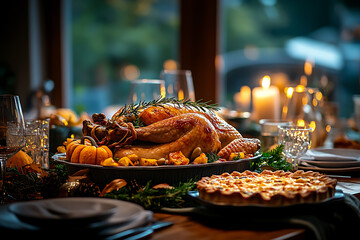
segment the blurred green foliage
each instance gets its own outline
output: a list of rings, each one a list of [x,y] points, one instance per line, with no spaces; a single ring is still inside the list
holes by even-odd
[[[135,65],[139,70],[139,78],[159,78],[165,60],[170,59],[178,60],[178,35],[179,17],[177,0],[109,0],[105,1],[99,0],[73,0],[71,8],[71,31],[73,71],[73,108],[90,112],[101,111],[104,106],[111,104],[122,104],[126,103],[129,86],[129,82],[125,79],[123,72],[125,65]],[[89,96],[99,93],[96,101],[91,101]],[[103,100],[103,104],[98,102]]]

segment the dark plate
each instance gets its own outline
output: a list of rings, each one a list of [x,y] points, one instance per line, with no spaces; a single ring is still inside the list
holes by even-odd
[[[251,161],[260,157],[260,154],[252,158],[216,163],[212,163],[192,165],[183,165],[175,166],[171,165],[155,166],[141,166],[119,167],[111,167],[96,165],[72,163],[65,160],[65,154],[57,154],[52,157],[56,161],[66,164],[66,165],[70,175],[82,169],[88,168],[90,171],[90,176],[98,185],[104,185],[115,179],[121,178],[127,181],[134,179],[140,184],[144,184],[150,180],[155,184],[163,183],[174,184],[181,182],[185,182],[190,179],[199,178],[206,176],[210,176],[214,174],[220,174],[226,172],[240,171],[241,172],[250,168]]]
[[[80,226],[87,225],[91,223],[103,221],[109,218],[119,210],[125,212],[121,209],[125,206],[127,208],[133,207],[136,210],[126,212],[129,218],[136,213],[143,209],[137,205],[125,202],[121,206],[120,201],[111,199],[93,198],[83,198],[60,198],[13,203],[8,206],[9,210],[13,213],[23,222],[38,226],[43,226],[50,227],[62,225],[71,226]]]
[[[239,205],[219,204],[204,200],[199,197],[199,191],[189,191],[188,194],[191,198],[201,205],[214,210],[236,210],[243,211],[243,210],[256,212],[260,212],[269,210],[273,210],[278,212],[286,210],[291,210],[295,209],[298,210],[302,208],[310,208],[317,207],[333,203],[339,201],[343,201],[344,197],[342,190],[336,189],[334,196],[318,202],[312,203],[300,203],[289,205],[279,206],[275,206],[259,204],[249,204]]]

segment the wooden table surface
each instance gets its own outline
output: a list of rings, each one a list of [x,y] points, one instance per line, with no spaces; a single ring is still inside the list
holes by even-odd
[[[254,239],[258,240],[269,239],[305,239],[305,229],[292,229],[288,228],[284,229],[262,231],[256,230],[245,230],[241,229],[237,230],[230,230],[212,227],[208,226],[204,223],[195,220],[190,216],[179,215],[159,213],[155,213],[154,216],[155,219],[161,221],[170,221],[174,223],[174,225],[165,229],[157,231],[152,235],[151,239],[157,240],[161,240],[168,239],[166,240],[197,239]]]
[[[207,223],[194,218],[190,215],[185,215],[161,213],[155,213],[154,216],[155,220],[162,221],[170,221],[174,223],[174,225],[170,227],[157,231],[152,235],[150,239],[159,240],[167,239],[165,240],[192,239],[254,239],[258,240],[269,239],[285,240],[290,239],[306,239],[306,230],[303,228],[284,228],[264,230],[254,230],[242,229],[239,225],[239,229],[233,230],[223,229],[210,226]],[[360,178],[338,178],[338,185],[344,192],[353,194],[360,199]]]

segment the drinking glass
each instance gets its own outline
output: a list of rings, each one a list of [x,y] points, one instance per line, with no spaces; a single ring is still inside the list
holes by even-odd
[[[186,99],[190,99],[191,101],[195,101],[195,93],[194,91],[192,75],[190,70],[163,70],[161,73],[161,79],[163,79],[165,83],[166,97],[173,97],[180,100]]]
[[[129,96],[128,103],[131,104],[136,104],[140,102],[141,101],[150,101],[156,99],[160,97],[165,97],[165,93],[164,82],[163,80],[151,79],[143,79],[139,80],[135,80],[131,81],[130,91]]]
[[[26,121],[25,126],[26,124],[25,135],[25,142],[26,140],[25,146],[23,150],[30,155],[35,163],[40,165],[41,167],[46,169],[49,168],[48,151],[49,153],[49,118],[44,120],[36,120]]]
[[[298,162],[300,157],[306,153],[309,148],[311,143],[310,141],[310,137],[312,129],[308,127],[301,127],[293,125],[291,126],[279,126],[279,144],[285,145],[283,152],[287,159],[292,165],[294,171],[298,170]]]
[[[9,201],[11,197],[6,191],[6,184],[5,177],[6,167],[6,163],[8,159],[19,151],[25,144],[25,140],[24,136],[25,126],[21,107],[20,102],[18,96],[10,95],[0,95],[0,160],[2,181],[2,185],[1,187],[2,191],[1,196],[0,203],[3,204]]]
[[[292,122],[288,120],[284,120],[266,119],[261,119],[259,122],[261,126],[261,133],[262,151],[267,151],[275,147],[278,143],[279,130],[279,126],[288,126],[292,125]]]

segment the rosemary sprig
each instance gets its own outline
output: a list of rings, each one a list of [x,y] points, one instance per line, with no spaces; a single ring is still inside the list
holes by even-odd
[[[135,116],[135,119],[138,115],[140,110],[144,109],[151,106],[156,106],[154,107],[163,106],[168,104],[172,104],[175,105],[179,107],[191,108],[196,109],[196,110],[205,112],[208,111],[218,111],[219,109],[218,105],[216,104],[210,104],[211,101],[202,102],[204,101],[200,100],[195,101],[195,102],[188,99],[179,100],[173,97],[169,98],[166,98],[160,97],[151,101],[141,101],[137,104],[133,104],[125,105],[124,107],[117,117],[117,118],[121,116]]]

